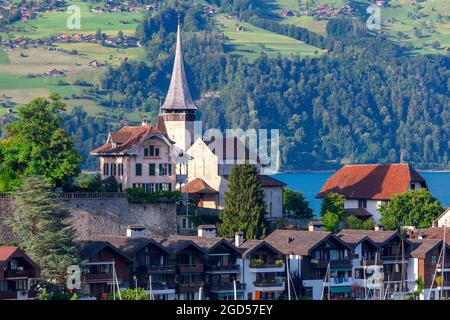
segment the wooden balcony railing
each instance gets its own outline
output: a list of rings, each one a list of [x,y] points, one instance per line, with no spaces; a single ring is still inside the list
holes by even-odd
[[[267,263],[261,264],[250,263],[250,268],[283,268],[284,266],[284,264],[283,263],[279,264],[271,264]]]
[[[177,265],[178,272],[181,273],[202,273],[204,270],[204,265],[202,264],[194,264],[190,265]]]
[[[192,293],[199,292],[199,290],[202,285],[202,283],[200,282],[194,282],[192,283],[179,283],[176,287],[177,294],[178,293]]]
[[[31,270],[7,270],[5,274],[5,279],[12,278],[29,278],[33,277],[33,271]]]
[[[266,279],[262,280],[257,280],[254,282],[254,286],[257,287],[277,287],[285,285],[283,284],[285,283],[280,280],[274,279]]]
[[[174,265],[152,265],[148,266],[142,266],[139,268],[140,272],[148,274],[157,273],[174,273],[176,270],[176,266]]]
[[[211,265],[207,265],[205,269],[206,269],[207,272],[238,272],[239,270],[239,265],[231,265],[223,266]]]
[[[227,284],[213,285],[209,285],[208,288],[209,291],[214,292],[226,292],[233,291],[234,289],[234,285],[233,283],[229,283]],[[236,290],[239,291],[244,291],[246,287],[246,284],[241,283],[237,283],[236,286]]]
[[[345,258],[343,259],[334,260],[320,259],[311,259],[310,262],[311,263],[313,267],[320,268],[327,268],[330,263],[330,268],[351,268],[352,266],[352,262],[351,258]]]

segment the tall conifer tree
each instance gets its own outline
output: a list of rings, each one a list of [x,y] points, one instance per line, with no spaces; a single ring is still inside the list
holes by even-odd
[[[219,232],[223,237],[233,237],[236,231],[243,231],[247,239],[256,239],[265,237],[266,228],[265,223],[266,207],[264,199],[264,194],[258,174],[255,165],[243,164],[234,166],[229,179],[228,190],[225,194],[224,199],[224,210],[219,216],[220,222],[218,226]]]
[[[52,190],[52,186],[47,182],[44,176],[24,176],[22,185],[14,192],[16,208],[14,215],[8,222],[19,239],[19,244],[25,251],[41,268],[42,276],[47,279],[63,280],[66,267],[76,262],[77,248],[74,241],[75,235],[74,229],[65,222],[70,215],[67,209],[61,208],[57,202],[56,195]]]

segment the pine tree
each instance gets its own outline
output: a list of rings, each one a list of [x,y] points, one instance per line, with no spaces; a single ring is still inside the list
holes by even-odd
[[[219,233],[224,237],[233,237],[236,231],[243,231],[247,239],[264,238],[266,229],[265,223],[266,207],[264,199],[264,193],[261,187],[261,182],[254,165],[246,164],[234,166],[229,177],[228,191],[224,194],[224,210],[219,216],[219,226],[218,224]]]
[[[74,242],[75,232],[73,228],[64,221],[71,216],[66,209],[61,208],[57,202],[56,195],[52,190],[52,187],[43,176],[26,176],[23,180],[23,184],[14,192],[16,208],[14,215],[8,222],[18,238],[20,247],[40,266],[43,278],[61,280],[68,265],[75,263],[77,259],[76,255],[77,251],[77,247]]]

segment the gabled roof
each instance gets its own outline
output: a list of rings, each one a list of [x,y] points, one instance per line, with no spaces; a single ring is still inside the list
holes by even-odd
[[[355,247],[360,244],[364,242],[368,242],[369,243],[375,247],[379,248],[381,246],[375,242],[369,237],[366,235],[358,235],[354,236],[348,235],[343,234],[342,236],[339,232],[338,236],[340,239],[349,245],[353,247]]]
[[[201,246],[196,242],[193,241],[190,236],[171,235],[170,237],[166,239],[161,242],[161,245],[168,249],[173,254],[171,255],[176,255],[185,249],[190,246],[194,247],[202,253],[207,255],[207,251]],[[212,239],[211,242],[215,243],[217,240]]]
[[[147,126],[125,126],[116,132],[110,132],[106,144],[95,149],[91,151],[91,155],[125,154],[131,149],[135,147],[145,140],[149,135],[156,135],[170,145],[171,141],[166,137],[166,134],[160,131],[152,126]]]
[[[181,192],[186,193],[209,194],[216,194],[219,192],[207,184],[204,180],[200,178],[196,178],[188,183],[187,185],[182,186],[181,191]]]
[[[15,257],[20,257],[24,259],[36,270],[39,275],[40,271],[40,268],[23,250],[16,246],[0,246],[0,268],[3,268],[10,260],[11,259]]]
[[[19,247],[13,246],[0,246],[0,263],[4,262],[9,260],[12,255],[19,249]]]
[[[162,104],[161,110],[193,110],[197,109],[193,102],[190,92],[188,84],[186,78],[183,57],[181,37],[181,27],[179,22],[178,24],[177,37],[175,58],[173,68],[171,80],[166,98],[163,105]]]
[[[159,243],[151,238],[141,237],[114,236],[108,235],[101,235],[97,237],[97,240],[106,241],[125,253],[130,256],[148,245],[152,244],[167,254],[171,254],[171,252],[164,247]]]
[[[308,256],[318,246],[328,240],[334,241],[340,244],[347,249],[351,249],[351,247],[336,236],[330,232],[314,231],[290,230],[276,230],[264,239],[267,242],[285,254],[296,254],[304,256]]]
[[[433,220],[433,221],[437,222],[439,220],[448,213],[450,213],[450,206],[446,208],[438,217]]]
[[[438,239],[412,239],[409,241],[413,244],[414,248],[412,252],[411,251],[411,256],[415,258],[425,258],[426,254],[430,251],[434,249],[439,246],[442,246],[443,241]]]
[[[237,253],[240,254],[239,250],[227,240],[221,237],[210,237],[190,236],[172,235],[162,244],[168,247],[175,248],[176,251],[179,252],[183,249],[186,248],[188,243],[192,243],[199,248],[206,254],[210,253],[216,248],[221,245],[225,245],[226,246]]]
[[[416,237],[420,235],[421,236],[425,239],[436,239],[443,240],[444,238],[444,229],[447,229],[445,235],[446,241],[447,244],[450,245],[450,230],[448,230],[448,228],[440,227],[431,227],[433,228],[423,229],[418,229],[413,236]]]
[[[380,246],[384,244],[390,240],[395,237],[400,237],[397,231],[383,231],[367,230],[347,229],[343,229],[338,235],[344,242],[349,243],[358,243],[366,237],[373,241],[375,243]]]
[[[339,170],[327,180],[316,197],[322,197],[326,194],[331,192],[341,194],[350,199],[362,199],[389,200],[392,196],[406,192],[409,188],[411,182],[418,182],[426,185],[425,179],[407,164],[376,164],[372,165],[347,165]]]
[[[284,253],[272,245],[268,242],[264,240],[248,240],[241,244],[242,245],[238,248],[243,252],[243,256],[244,258],[249,256],[254,252],[264,246],[277,253],[280,255],[284,255]]]
[[[100,251],[106,248],[110,249],[126,260],[130,261],[131,263],[132,259],[129,256],[108,242],[107,241],[95,240],[83,240],[78,242],[80,247],[80,251],[79,253],[82,260],[86,260],[90,258],[96,254]]]

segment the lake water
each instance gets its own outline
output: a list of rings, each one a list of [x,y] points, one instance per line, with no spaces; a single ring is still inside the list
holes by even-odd
[[[301,191],[310,203],[310,207],[314,210],[314,214],[319,214],[320,208],[321,200],[315,198],[316,194],[318,193],[325,182],[334,172],[325,172],[323,173],[284,173],[275,175],[274,177],[286,183],[290,189],[297,191]],[[450,172],[419,172],[426,180],[429,188],[433,196],[439,200],[443,206],[450,206]]]

